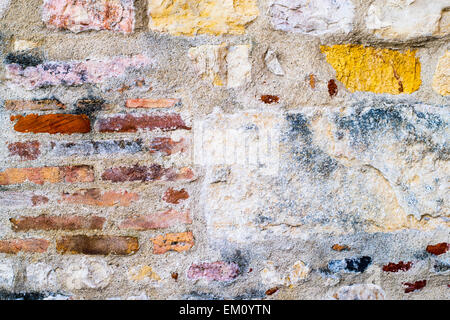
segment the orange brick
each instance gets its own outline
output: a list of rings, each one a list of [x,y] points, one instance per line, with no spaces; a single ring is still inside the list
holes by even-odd
[[[50,242],[46,240],[42,239],[12,239],[8,240],[0,240],[0,253],[15,254],[19,252],[40,253],[46,252]]]
[[[160,235],[152,239],[153,245],[154,245],[153,252],[155,254],[163,254],[169,251],[173,251],[180,252],[186,251],[190,249],[194,246],[194,238],[192,232],[186,232],[182,233],[171,233],[164,235]]]
[[[150,109],[159,108],[167,108],[174,107],[179,101],[179,99],[129,99],[131,100],[127,100],[126,105],[127,108],[152,108]]]
[[[12,168],[6,169],[2,172],[0,172],[0,185],[8,185],[19,184],[29,182],[41,185],[45,183],[56,183],[65,182],[69,183],[86,182],[94,182],[94,177],[93,168],[89,166],[73,166],[71,167],[51,167],[29,168]]]
[[[88,133],[91,129],[90,120],[86,115],[58,114],[53,114],[41,115],[32,114],[24,116],[12,116],[11,121],[18,120],[14,127],[14,131],[25,133],[41,133],[58,134]]]
[[[77,254],[100,255],[126,255],[133,254],[140,249],[139,248],[138,239],[134,237],[118,236],[92,236],[79,235],[75,236],[66,236],[57,240],[56,247],[57,251],[61,254]]]
[[[17,219],[10,219],[14,231],[43,230],[78,230],[82,229],[91,230],[95,230],[102,229],[106,219],[102,217],[92,216],[94,217],[70,216],[51,216],[41,215],[37,217],[21,217]]]

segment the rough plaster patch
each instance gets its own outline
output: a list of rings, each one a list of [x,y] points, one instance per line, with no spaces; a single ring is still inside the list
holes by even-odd
[[[49,265],[42,263],[38,263],[36,264],[31,264],[26,267],[26,285],[32,289],[38,291],[51,291],[55,289],[56,284],[57,280],[56,277],[56,273],[53,267]]]
[[[353,27],[353,21],[355,9],[354,4],[349,0],[317,0],[313,1],[307,0],[276,0],[270,7],[269,15],[271,16],[273,25],[276,30],[288,31],[292,32],[315,35],[320,35],[338,33],[349,33]]]
[[[0,18],[1,18],[8,8],[9,6],[10,0],[0,0]]]
[[[0,288],[3,289],[10,290],[13,288],[14,284],[14,278],[15,278],[13,265],[11,261],[4,261],[6,262],[0,264]]]

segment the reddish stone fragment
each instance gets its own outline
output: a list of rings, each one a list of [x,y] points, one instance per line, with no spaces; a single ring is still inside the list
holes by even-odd
[[[102,229],[106,219],[101,217],[93,216],[94,217],[71,216],[51,216],[41,215],[37,217],[21,217],[17,219],[12,218],[10,221],[12,223],[14,231],[43,230],[78,230],[82,229],[91,230],[95,230]]]
[[[174,107],[179,101],[179,99],[130,99],[132,100],[127,100],[126,105],[127,108],[152,108],[150,109],[157,108],[167,108]]]
[[[189,194],[188,193],[185,189],[178,190],[172,189],[174,188],[170,188],[164,193],[163,198],[163,200],[166,202],[174,204],[179,204],[181,200],[185,200],[189,198]]]
[[[37,159],[40,154],[40,143],[37,141],[29,141],[25,142],[21,142],[11,143],[8,145],[8,149],[11,156],[17,155],[18,156],[23,160],[33,160]]]
[[[265,293],[265,294],[270,296],[271,295],[272,295],[278,291],[280,289],[277,287],[273,287],[275,288],[268,289]]]
[[[76,236],[66,236],[57,240],[56,247],[57,251],[61,254],[77,254],[100,255],[125,255],[134,254],[139,248],[138,239],[134,237],[118,236],[92,236],[78,235]]]
[[[315,76],[314,74],[310,74],[309,77],[309,83],[311,88],[314,89],[315,89],[316,85],[316,81]]]
[[[31,199],[33,207],[48,203],[49,201],[50,200],[46,197],[45,196],[33,195]]]
[[[86,189],[72,194],[68,194],[64,193],[62,196],[62,201],[70,203],[79,204],[84,204],[94,206],[110,207],[115,206],[129,206],[133,201],[137,201],[139,198],[138,194],[134,193],[129,193],[126,191],[122,192],[108,191],[102,194],[100,189]]]
[[[449,250],[450,246],[450,244],[448,243],[438,243],[440,244],[432,245],[428,245],[426,249],[426,251],[432,254],[436,255],[440,255],[445,253]]]
[[[169,251],[173,251],[180,252],[186,251],[192,248],[194,244],[194,238],[192,232],[186,232],[182,233],[172,233],[164,235],[160,235],[152,239],[153,245],[154,245],[153,252],[155,254],[163,254]]]
[[[132,167],[119,167],[106,170],[102,175],[102,179],[107,181],[118,182],[126,182],[139,181],[144,182],[149,181],[164,180],[168,181],[185,180],[189,180],[193,178],[194,174],[191,169],[187,168],[182,168],[179,170],[172,168],[168,168],[166,169],[156,164],[154,164],[149,167],[136,165]]]
[[[189,211],[181,212],[174,210],[166,210],[168,211],[147,215],[142,215],[127,219],[121,223],[119,229],[129,229],[141,231],[155,229],[159,229],[166,228],[181,224],[191,224],[192,222]]]
[[[262,101],[267,104],[277,103],[279,102],[279,98],[278,96],[270,95],[262,95],[261,97],[261,101]]]
[[[409,262],[405,263],[402,261],[400,261],[400,262],[396,264],[394,263],[390,263],[387,265],[383,266],[383,271],[388,272],[389,272],[408,271],[412,266],[412,262]]]
[[[349,249],[351,248],[346,245],[344,245],[334,244],[332,247],[333,250],[338,251],[346,251],[351,250]]]
[[[334,79],[330,79],[328,83],[328,90],[330,97],[332,97],[336,96],[338,92],[338,88],[336,83]]]
[[[159,137],[152,140],[149,145],[150,153],[162,152],[163,154],[168,155],[174,154],[180,152],[185,152],[187,148],[187,144],[185,140],[186,139],[181,138],[178,142],[174,141],[170,138],[163,137]]]
[[[97,1],[75,0],[44,0],[42,15],[42,19],[50,29],[66,29],[75,32],[79,32],[89,30],[108,30],[126,33],[131,33],[134,28],[134,11],[133,0],[105,0]]]
[[[405,288],[405,293],[409,293],[418,290],[420,290],[425,287],[427,282],[426,280],[421,280],[423,281],[417,281],[414,283],[404,283],[405,286],[407,286],[406,290]]]
[[[96,125],[99,132],[136,132],[140,129],[147,130],[152,130],[159,129],[165,131],[171,131],[181,129],[190,130],[191,128],[187,126],[179,114],[170,114],[149,115],[147,114],[142,115],[136,114],[132,114],[118,115],[98,120]]]
[[[50,242],[46,240],[42,239],[12,239],[10,240],[0,240],[0,253],[15,254],[19,252],[37,253],[41,253],[46,252]]]
[[[44,99],[42,100],[33,100],[29,101],[23,100],[9,100],[5,101],[5,109],[14,111],[31,110],[39,110],[43,111],[50,110],[66,109],[66,106],[57,100]]]
[[[228,263],[221,261],[210,263],[193,264],[188,270],[187,275],[188,278],[194,280],[202,279],[206,279],[209,281],[229,281],[235,279],[239,274],[239,268],[237,264],[233,263]]]
[[[11,121],[18,120],[14,127],[15,131],[26,133],[32,132],[33,133],[65,134],[82,133],[86,133],[90,132],[90,119],[85,115],[59,114],[53,114],[43,115],[31,114],[26,116],[12,116]]]

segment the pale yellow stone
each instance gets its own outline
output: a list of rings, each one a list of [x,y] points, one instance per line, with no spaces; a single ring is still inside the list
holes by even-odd
[[[292,287],[296,284],[305,279],[309,276],[310,272],[310,268],[306,266],[305,262],[299,261],[295,262],[293,266],[289,268],[289,273],[285,273],[280,271],[273,261],[266,261],[266,266],[260,273],[261,278],[264,285],[269,286],[281,286]]]
[[[15,39],[13,43],[13,50],[16,51],[23,51],[30,50],[35,48],[39,45],[37,42],[19,39]]]
[[[161,279],[159,275],[153,271],[151,267],[149,266],[144,266],[137,271],[130,271],[130,278],[135,281],[141,281],[147,278],[156,281],[160,281]]]
[[[226,86],[229,88],[234,88],[242,86],[251,81],[251,64],[249,60],[250,45],[244,45],[230,46],[225,43],[220,45],[207,45],[191,48],[188,53],[190,59],[193,61],[195,70],[199,77],[210,82],[215,86]]]
[[[161,32],[166,32],[175,35],[183,35],[192,36],[198,34],[210,34],[214,35],[229,34],[244,34],[246,25],[253,20],[259,15],[259,11],[256,0],[148,0],[148,6],[149,26],[150,30]]]
[[[434,75],[432,86],[433,90],[441,95],[446,96],[450,95],[450,52],[448,51],[440,58]]]

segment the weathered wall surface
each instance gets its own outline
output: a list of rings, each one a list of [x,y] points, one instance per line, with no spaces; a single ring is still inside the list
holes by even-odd
[[[211,1],[171,0],[1,0],[0,5],[1,66],[0,77],[0,299],[32,298],[37,299],[450,299],[449,151],[450,23],[450,0],[283,0]]]

